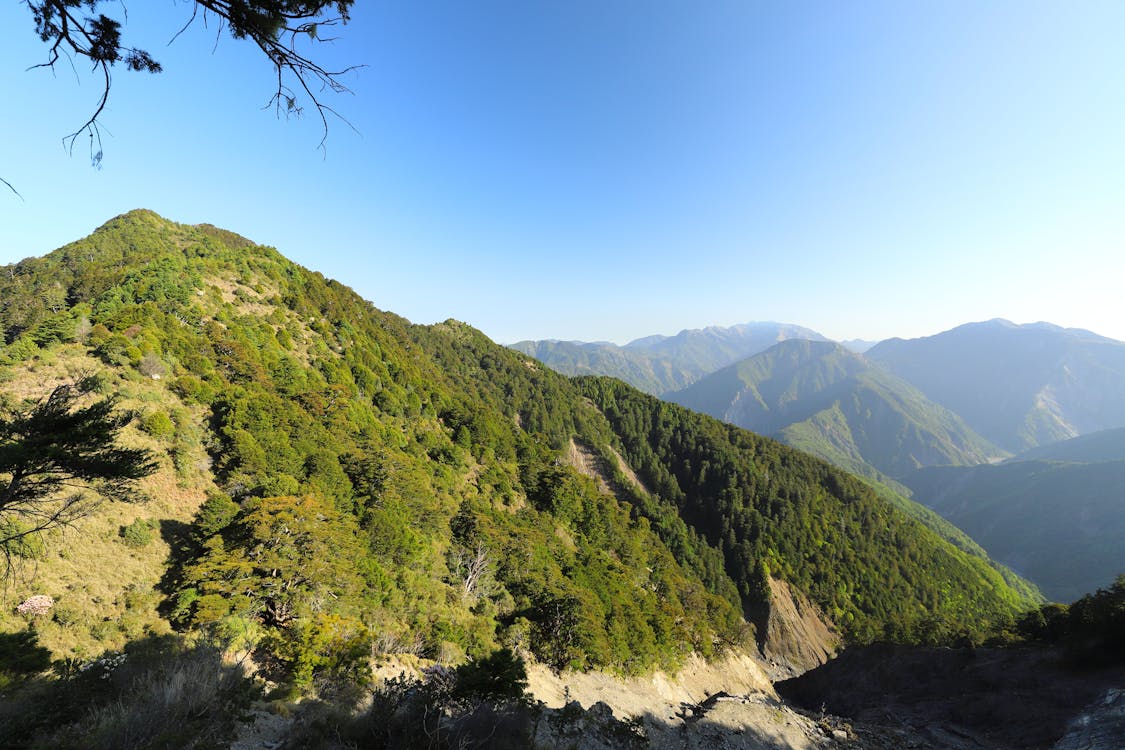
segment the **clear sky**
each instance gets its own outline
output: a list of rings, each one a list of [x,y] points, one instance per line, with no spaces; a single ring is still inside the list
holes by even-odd
[[[325,97],[355,128],[333,122],[323,154],[317,119],[279,120],[267,109],[272,71],[252,48],[199,25],[166,46],[190,13],[190,2],[129,2],[125,41],[146,48],[166,67],[161,75],[115,72],[101,169],[93,169],[83,142],[68,157],[61,139],[84,122],[99,95],[98,80],[80,65],[25,71],[47,55],[21,2],[1,4],[0,172],[25,198],[0,193],[0,264],[40,254],[85,235],[112,216],[142,206],[184,223],[210,222],[239,232],[352,287],[379,306],[421,323],[458,317],[506,344],[526,337],[624,341],[643,335],[764,319],[798,323],[839,339],[925,336],[975,319],[1048,320],[1125,340],[1125,5],[1119,2],[789,2],[640,0],[539,2],[515,0],[360,2],[336,43],[313,50],[326,65],[366,64],[344,79],[355,94]]]

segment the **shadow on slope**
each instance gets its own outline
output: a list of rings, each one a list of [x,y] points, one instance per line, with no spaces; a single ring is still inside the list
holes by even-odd
[[[879,644],[847,650],[836,659],[797,678],[775,684],[780,695],[809,710],[823,709],[893,736],[897,731],[918,734],[936,747],[975,747],[1003,750],[1049,747],[1065,733],[1068,722],[1109,688],[1125,686],[1125,665],[1080,669],[1069,665],[1060,651],[1052,649],[947,649]],[[949,744],[957,738],[965,744]]]

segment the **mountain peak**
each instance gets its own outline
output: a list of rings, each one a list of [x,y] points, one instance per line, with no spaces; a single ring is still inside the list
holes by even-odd
[[[151,210],[143,208],[136,208],[111,218],[96,229],[95,233],[110,231],[132,224],[142,224],[154,227],[161,226],[172,226],[176,224]]]

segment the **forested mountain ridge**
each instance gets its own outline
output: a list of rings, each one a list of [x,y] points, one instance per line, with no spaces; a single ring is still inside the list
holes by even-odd
[[[682,391],[666,395],[667,399],[762,434],[770,435],[846,469],[878,479],[900,476],[921,466],[950,464],[960,465],[984,463],[1004,454],[966,426],[959,417],[929,400],[910,385],[837,343],[790,340],[707,376]]]
[[[763,575],[770,572],[798,585],[856,640],[904,636],[895,630],[911,618],[897,594],[887,592],[902,583],[894,573],[876,573],[883,559],[898,556],[890,550],[896,545],[922,544],[926,551],[906,553],[907,559],[919,554],[931,567],[909,573],[913,584],[925,589],[931,574],[985,578],[993,592],[1009,590],[999,574],[980,558],[952,548],[877,496],[869,487],[829,465],[777,443],[641,394],[622,383],[604,378],[581,378],[574,382],[597,411],[575,410],[564,399],[533,391],[515,391],[511,384],[532,375],[531,380],[569,389],[573,384],[530,361],[513,359],[506,363],[486,337],[461,324],[415,328],[424,341],[438,334],[462,353],[442,355],[443,366],[485,399],[507,400],[520,415],[520,423],[542,430],[559,446],[571,430],[591,445],[618,448],[651,493],[639,493],[627,481],[617,483],[631,497],[636,512],[648,517],[678,555],[688,554],[694,568],[712,588],[717,580],[714,551],[721,551],[720,564],[738,589],[744,610],[752,619],[762,606]],[[985,612],[990,593],[977,603],[934,591],[926,597],[930,626],[941,620],[944,628],[970,610]],[[685,544],[681,518],[690,539],[702,537],[707,560]],[[800,528],[789,519],[821,518],[813,527]],[[833,525],[826,520],[853,513],[859,517]],[[675,527],[668,529],[669,510],[677,514]],[[496,377],[499,369],[506,369],[516,378]],[[464,367],[479,357],[484,368]],[[829,582],[822,590],[815,587],[814,578]],[[436,352],[442,347],[431,343],[426,348]],[[871,611],[883,612],[872,620]]]
[[[1067,329],[1045,323],[1018,325],[1000,319],[967,324],[933,336],[907,340],[891,338],[872,347],[865,355],[912,384],[933,400],[958,414],[977,432],[1008,451],[1015,452],[1096,431],[1125,426],[1125,344],[1081,329]]]
[[[816,459],[602,378],[572,381],[456,322],[421,327],[376,309],[345,286],[288,262],[277,252],[215,227],[178,225],[145,210],[116,217],[87,237],[47,255],[0,269],[0,388],[13,408],[55,382],[80,378],[99,393],[116,394],[139,413],[129,438],[159,450],[162,468],[148,492],[159,495],[154,505],[135,505],[129,529],[93,539],[87,571],[113,566],[112,555],[139,557],[155,587],[117,577],[95,601],[80,593],[82,583],[59,573],[18,580],[5,595],[5,605],[37,593],[51,594],[70,614],[39,623],[37,634],[60,658],[120,647],[169,623],[182,632],[212,632],[250,645],[294,689],[361,675],[372,650],[422,653],[449,661],[483,658],[503,645],[553,666],[638,672],[753,641],[743,616],[757,621],[769,606],[767,576],[778,576],[805,593],[855,642],[877,637],[942,643],[956,637],[979,638],[1010,621],[1027,603],[983,562],[949,545],[886,503],[858,480]],[[621,454],[644,484],[617,481],[612,493],[566,465],[560,451],[576,439],[614,465]],[[71,552],[50,534],[40,546],[11,550],[41,571],[62,570]],[[180,515],[169,515],[161,495],[178,497]],[[24,625],[7,613],[0,624],[9,633]],[[56,588],[37,592],[36,579]]]
[[[173,461],[202,442],[210,456],[211,491],[165,586],[173,621],[187,628],[243,622],[264,626],[277,654],[291,649],[288,668],[302,679],[310,679],[314,654],[295,646],[325,627],[359,638],[377,631],[385,640],[415,643],[429,652],[485,654],[500,645],[506,634],[549,664],[640,669],[740,639],[739,614],[726,600],[704,591],[625,507],[598,493],[588,480],[561,466],[539,433],[520,429],[505,415],[464,399],[433,360],[411,340],[409,323],[376,310],[344,286],[294,266],[274,251],[211,228],[178,225],[141,210],[114,219],[85,240],[8,270],[0,295],[30,301],[2,320],[12,341],[0,354],[11,365],[50,356],[53,347],[81,347],[101,360],[109,373],[135,377],[160,368],[166,391],[203,416],[166,405],[172,426],[165,447]],[[301,529],[300,544],[266,569],[251,563],[278,526]],[[264,570],[290,571],[282,597],[260,587]],[[479,547],[484,578],[470,570]]]
[[[712,326],[707,328],[684,330],[674,336],[653,335],[634,340],[623,346],[602,342],[590,343],[575,341],[523,341],[512,344],[511,348],[534,357],[553,369],[569,376],[604,375],[618,378],[650,394],[659,395],[678,390],[720,368],[768,348],[779,341],[796,338],[812,340],[825,340],[819,333],[796,325],[771,322],[752,322],[728,327]]]

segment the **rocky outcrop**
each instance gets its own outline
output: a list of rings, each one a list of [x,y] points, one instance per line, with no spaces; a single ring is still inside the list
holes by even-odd
[[[565,747],[580,750],[607,750],[611,748],[739,748],[745,750],[823,750],[834,746],[832,731],[780,702],[760,662],[745,654],[733,652],[711,663],[693,655],[675,676],[658,671],[646,676],[625,678],[603,673],[554,672],[542,665],[531,665],[528,670],[529,692],[544,705],[535,729],[535,748]]]
[[[683,705],[700,704],[710,696],[720,692],[739,695],[760,693],[775,698],[776,694],[766,673],[756,660],[746,655],[731,651],[724,658],[709,662],[692,655],[677,673],[672,675],[659,671],[644,676],[622,677],[602,672],[555,672],[542,664],[529,664],[528,669],[529,693],[550,708],[563,708],[573,701],[587,708],[602,701],[619,717],[631,718],[650,713],[674,719]]]

